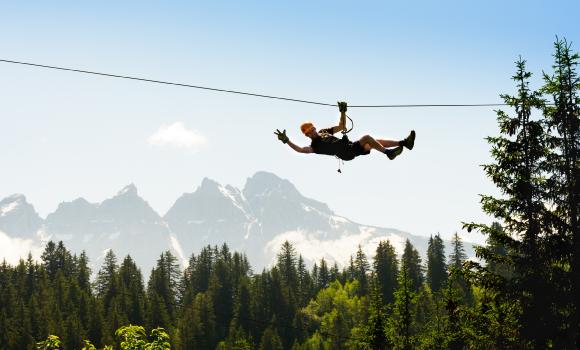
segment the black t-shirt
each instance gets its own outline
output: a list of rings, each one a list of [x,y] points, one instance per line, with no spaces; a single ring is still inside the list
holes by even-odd
[[[319,132],[319,137],[314,138],[311,143],[311,147],[314,153],[320,154],[331,155],[336,155],[344,149],[345,145],[345,141],[336,137],[332,135],[332,127],[327,129],[321,129]]]

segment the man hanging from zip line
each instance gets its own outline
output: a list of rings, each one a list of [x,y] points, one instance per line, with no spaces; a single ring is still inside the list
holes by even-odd
[[[387,155],[391,161],[403,152],[403,146],[410,150],[413,149],[416,134],[413,129],[405,139],[399,141],[376,139],[369,135],[362,136],[358,141],[352,142],[346,137],[346,120],[347,102],[338,102],[339,110],[341,115],[339,125],[317,131],[314,125],[310,122],[303,123],[300,128],[303,134],[312,140],[310,146],[301,147],[291,142],[286,134],[286,130],[281,131],[277,129],[275,133],[280,141],[286,144],[295,151],[301,153],[312,153],[335,156],[345,161],[351,160],[358,156],[370,154],[371,148]],[[342,131],[345,135],[340,139],[332,135]]]

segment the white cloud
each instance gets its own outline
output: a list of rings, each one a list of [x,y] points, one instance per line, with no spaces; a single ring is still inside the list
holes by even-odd
[[[192,129],[187,129],[182,122],[176,122],[170,125],[163,125],[152,135],[148,139],[149,144],[156,146],[167,148],[185,149],[193,151],[201,150],[207,143],[207,139],[199,131]]]
[[[39,260],[42,253],[43,247],[36,241],[32,239],[26,239],[11,237],[0,230],[0,261],[5,259],[9,264],[17,264],[20,259],[26,259],[29,253],[31,253],[34,260]]]
[[[359,233],[340,235],[333,239],[324,238],[320,233],[305,232],[300,230],[296,231],[288,231],[276,236],[266,244],[264,249],[265,253],[271,260],[271,265],[284,241],[288,240],[304,258],[306,260],[312,262],[317,262],[324,257],[327,262],[332,263],[336,262],[339,267],[346,266],[349,262],[350,256],[356,253],[359,244],[369,260],[375,255],[376,248],[381,240],[389,240],[399,254],[403,251],[405,240],[402,236],[390,233],[378,234],[374,228],[368,227],[362,227]]]

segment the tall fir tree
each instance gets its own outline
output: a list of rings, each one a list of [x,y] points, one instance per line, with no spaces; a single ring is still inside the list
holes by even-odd
[[[556,38],[554,45],[554,61],[552,74],[544,73],[544,85],[541,90],[550,97],[553,104],[544,107],[545,122],[549,132],[548,141],[550,148],[548,163],[551,175],[549,179],[550,186],[549,196],[556,209],[552,222],[555,228],[555,233],[546,238],[554,261],[565,261],[565,263],[554,265],[560,268],[555,273],[560,276],[561,285],[556,289],[559,291],[555,306],[560,310],[558,323],[562,325],[561,346],[571,346],[575,342],[576,347],[580,347],[580,322],[577,298],[572,296],[580,295],[580,247],[579,196],[578,182],[580,178],[579,169],[580,129],[580,77],[577,70],[580,59],[580,55],[572,51],[571,44],[565,39]],[[567,292],[568,287],[572,293]]]
[[[413,281],[411,277],[408,262],[402,259],[401,266],[398,278],[398,286],[395,292],[395,298],[392,313],[389,320],[389,335],[391,344],[397,349],[409,350],[415,348],[415,315],[416,293],[413,288]]]
[[[401,260],[401,265],[405,264],[407,270],[406,274],[407,274],[411,282],[411,287],[410,287],[413,292],[418,292],[420,288],[424,281],[423,268],[421,264],[421,259],[418,252],[407,238],[405,245],[404,251]]]
[[[110,299],[111,298],[110,293],[111,293],[115,283],[115,278],[118,267],[117,258],[113,250],[109,249],[106,254],[102,266],[97,275],[95,283],[95,289],[96,295],[104,299],[105,304],[105,308],[108,308]]]
[[[382,294],[376,278],[372,278],[370,288],[370,298],[368,314],[368,318],[364,330],[364,339],[363,343],[367,349],[380,350],[385,350],[389,348],[389,343],[386,332],[387,324],[387,315],[385,306],[381,296]]]
[[[142,325],[145,324],[145,305],[146,297],[142,274],[140,270],[130,256],[126,256],[118,270],[118,280],[121,293],[120,297],[123,310],[129,323]]]
[[[317,290],[327,288],[330,282],[331,282],[330,277],[330,272],[327,265],[326,261],[323,257],[320,261],[318,276],[317,285]]]
[[[362,249],[361,245],[359,245],[357,250],[356,255],[354,262],[354,278],[359,281],[360,287],[360,291],[361,295],[365,295],[368,290],[368,278],[367,274],[369,273],[370,269],[370,265],[367,258]]]
[[[397,255],[395,249],[388,240],[379,242],[373,262],[374,272],[378,289],[380,293],[381,299],[385,304],[391,304],[394,300],[394,292],[397,287],[398,265]]]
[[[294,290],[296,290],[298,283],[297,260],[297,256],[296,251],[292,244],[288,241],[285,241],[282,246],[280,251],[277,256],[277,266],[283,281],[285,285]]]
[[[445,284],[447,277],[447,271],[446,258],[444,248],[444,244],[439,234],[430,237],[427,250],[427,282],[434,293],[438,292]]]
[[[468,279],[463,274],[459,273],[463,268],[464,263],[467,261],[467,257],[462,240],[456,231],[453,236],[451,251],[449,258],[449,264],[448,262],[452,282],[460,291],[461,299],[463,303],[470,305],[473,303],[473,294],[471,284]]]
[[[476,228],[488,235],[495,241],[506,246],[508,253],[507,258],[502,258],[492,251],[483,247],[476,248],[477,256],[487,261],[499,261],[512,265],[516,276],[508,280],[494,273],[487,268],[471,261],[467,266],[475,275],[475,279],[480,286],[490,289],[501,299],[518,301],[521,305],[522,346],[541,348],[549,346],[559,326],[554,321],[553,314],[545,306],[552,304],[553,287],[550,275],[549,246],[545,244],[545,238],[550,236],[551,226],[549,209],[546,205],[549,201],[545,179],[545,175],[549,170],[546,160],[548,153],[546,131],[542,122],[533,117],[533,111],[541,109],[544,105],[539,92],[530,90],[529,81],[531,74],[526,69],[525,61],[520,58],[516,63],[517,69],[513,79],[516,83],[517,96],[502,95],[506,104],[515,109],[515,116],[511,117],[504,111],[497,111],[499,127],[502,135],[486,138],[492,146],[492,155],[496,162],[483,166],[486,173],[503,194],[501,198],[485,195],[481,198],[483,210],[501,221],[503,226],[501,231],[491,225],[475,224],[465,225],[470,230]]]

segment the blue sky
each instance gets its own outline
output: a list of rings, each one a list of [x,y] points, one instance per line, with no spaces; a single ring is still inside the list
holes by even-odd
[[[82,196],[95,203],[111,196],[128,183],[135,183],[141,194],[162,216],[181,193],[194,191],[204,176],[242,188],[246,178],[259,170],[270,171],[293,182],[304,195],[326,202],[338,213],[358,222],[401,229],[421,236],[439,232],[446,238],[461,228],[460,221],[490,221],[480,210],[478,193],[497,193],[479,165],[490,161],[489,148],[483,137],[497,133],[495,115],[491,108],[467,109],[351,109],[349,114],[356,122],[351,138],[366,134],[399,140],[412,128],[418,132],[416,149],[391,162],[378,153],[347,163],[342,174],[336,174],[337,161],[330,157],[296,154],[276,140],[271,131],[285,128],[295,143],[307,144],[298,127],[305,119],[325,127],[335,123],[339,113],[333,108],[255,98],[0,64],[0,197],[23,192],[43,216],[55,210],[59,202]],[[510,78],[518,55],[523,55],[535,76],[532,86],[539,87],[541,70],[550,70],[554,36],[567,37],[577,51],[580,31],[577,21],[580,5],[577,1],[395,2],[300,1],[288,2],[177,2],[173,1],[25,2],[0,2],[0,58],[2,58],[327,102],[345,100],[352,104],[466,103],[499,103],[499,94],[514,91]],[[169,126],[174,127],[162,137],[153,135]]]

